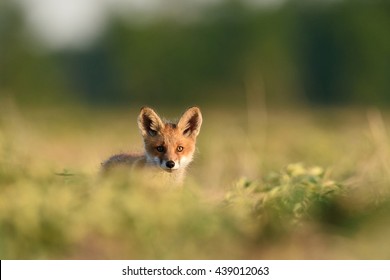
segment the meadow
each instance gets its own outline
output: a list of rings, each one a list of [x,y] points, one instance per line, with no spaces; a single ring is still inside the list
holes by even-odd
[[[390,156],[388,132],[390,115],[373,108],[252,108],[224,108],[202,107],[204,121],[198,140],[198,150],[183,189],[164,189],[145,181],[131,174],[117,174],[105,177],[99,173],[100,163],[113,153],[142,150],[142,140],[135,121],[140,108],[134,107],[115,109],[68,106],[27,108],[3,99],[0,105],[0,259],[390,259]],[[183,111],[176,108],[155,108],[159,113],[168,118],[177,117]]]

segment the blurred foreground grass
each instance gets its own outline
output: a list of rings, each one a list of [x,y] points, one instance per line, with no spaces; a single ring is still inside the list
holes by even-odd
[[[142,143],[136,125],[137,108],[125,110],[84,109],[75,107],[34,109],[19,108],[11,103],[3,102],[0,106],[0,259],[264,259],[390,259],[390,203],[389,199],[390,163],[389,140],[386,133],[389,116],[374,110],[270,110],[263,112],[240,110],[215,110],[203,108],[204,122],[198,142],[198,153],[189,173],[188,180],[182,190],[165,190],[126,174],[104,178],[99,175],[100,162],[112,153],[142,149]],[[177,116],[181,111],[155,108],[168,118]]]

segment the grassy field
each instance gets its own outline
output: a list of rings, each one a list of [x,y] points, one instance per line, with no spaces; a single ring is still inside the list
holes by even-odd
[[[0,259],[390,259],[390,253],[390,143],[387,132],[390,116],[375,109],[329,109],[325,110],[293,109],[244,110],[203,108],[204,123],[198,141],[198,151],[184,187],[180,190],[163,189],[128,174],[104,177],[99,174],[100,162],[113,153],[143,149],[136,122],[138,108],[114,110],[73,107],[30,109],[19,107],[11,102],[1,102],[0,107]],[[158,112],[168,118],[178,116],[182,111],[156,108]]]

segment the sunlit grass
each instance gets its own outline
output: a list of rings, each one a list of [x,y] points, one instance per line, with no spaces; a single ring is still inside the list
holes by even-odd
[[[0,109],[0,259],[107,259],[162,259],[309,258],[390,258],[390,243],[387,238],[390,232],[389,176],[390,156],[388,147],[387,128],[388,116],[375,111],[353,110],[268,110],[266,114],[249,117],[245,110],[218,110],[203,108],[204,122],[198,141],[198,151],[182,190],[163,189],[141,179],[135,174],[121,174],[105,177],[99,173],[100,162],[113,153],[142,149],[142,142],[136,126],[137,107],[126,110],[94,110],[77,107],[67,108],[23,109],[5,102]],[[168,117],[177,116],[177,111],[160,109],[160,113]]]

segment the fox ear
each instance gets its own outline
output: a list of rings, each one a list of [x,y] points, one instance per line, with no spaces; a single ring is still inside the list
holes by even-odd
[[[178,128],[182,131],[183,135],[187,137],[190,136],[196,137],[199,133],[201,127],[202,121],[202,116],[199,108],[197,107],[191,107],[182,115],[178,123]]]
[[[140,113],[138,117],[138,125],[142,135],[145,136],[155,136],[164,126],[164,125],[161,119],[154,110],[148,107],[142,107]]]

